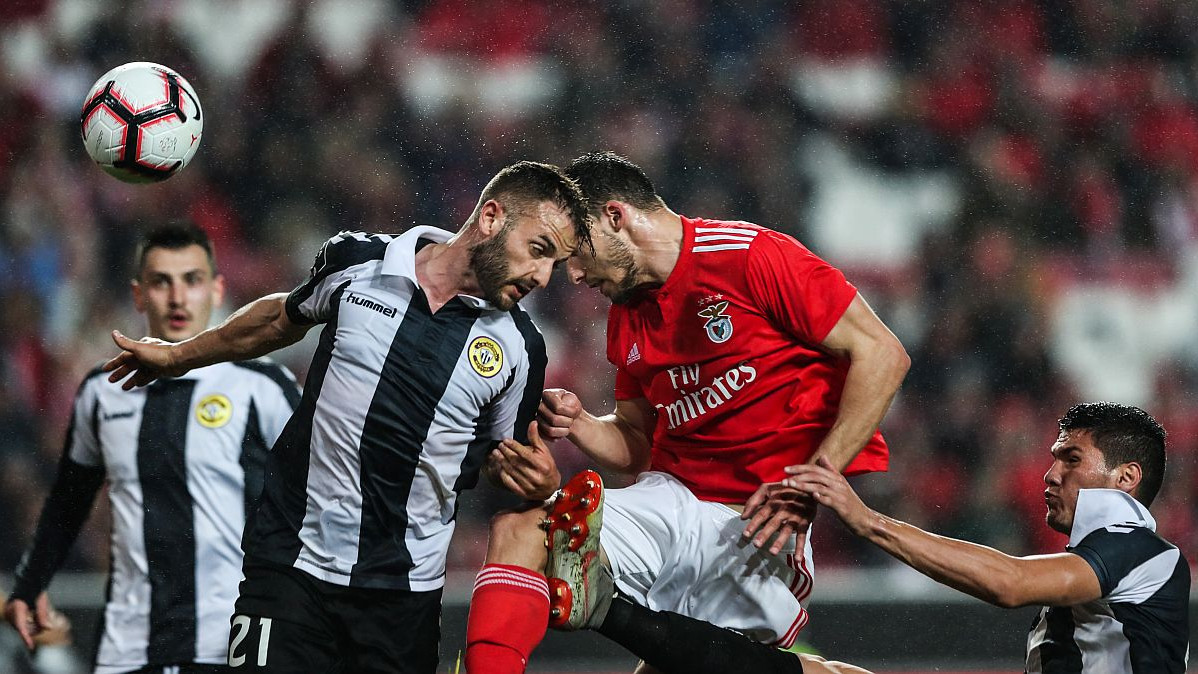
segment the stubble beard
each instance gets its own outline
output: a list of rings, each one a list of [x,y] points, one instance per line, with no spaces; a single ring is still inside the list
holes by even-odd
[[[641,271],[628,244],[622,240],[604,233],[608,248],[608,266],[623,271],[624,275],[620,280],[612,283],[614,286],[608,298],[615,304],[628,304],[639,298],[643,293],[644,289],[637,279],[641,276]]]
[[[504,311],[512,309],[517,302],[501,291],[510,281],[510,264],[507,257],[506,244],[510,228],[504,227],[494,236],[473,246],[470,250],[469,265],[478,283],[483,299]]]

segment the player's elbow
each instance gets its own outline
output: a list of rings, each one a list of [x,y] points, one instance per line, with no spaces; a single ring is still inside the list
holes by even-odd
[[[1004,609],[1018,608],[1036,603],[1028,594],[1027,589],[1029,585],[1026,579],[1018,573],[999,573],[992,576],[992,581],[987,589],[988,596],[980,597],[987,602]]]
[[[909,370],[912,362],[910,356],[900,341],[892,335],[884,346],[885,356],[892,376],[897,382],[901,382]]]
[[[893,334],[887,333],[885,337],[875,341],[873,351],[873,363],[887,387],[894,391],[898,389],[911,366],[911,359],[904,346]]]

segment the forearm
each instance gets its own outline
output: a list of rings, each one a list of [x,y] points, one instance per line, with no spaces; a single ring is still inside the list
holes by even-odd
[[[626,474],[635,474],[648,469],[650,461],[650,444],[649,439],[644,432],[622,420],[615,413],[597,417],[584,411],[574,423],[569,439],[593,460],[604,468]]]
[[[870,510],[867,522],[858,533],[891,555],[936,581],[992,604],[1004,607],[1024,605],[1018,589],[1022,583],[1019,559],[986,546],[937,535]]]
[[[886,343],[853,359],[848,370],[839,406],[838,416],[828,434],[815,453],[807,460],[812,463],[821,456],[825,456],[841,472],[857,455],[879,427],[909,367],[910,360],[896,339],[893,343]]]
[[[297,326],[291,323],[285,313],[286,293],[278,293],[263,297],[244,306],[219,325],[175,345],[176,363],[187,369],[193,369],[221,362],[252,359],[297,342],[307,330],[307,326]]]
[[[44,506],[33,541],[17,566],[12,596],[33,606],[38,594],[43,591],[62,564],[82,525],[90,512],[92,503],[104,479],[103,468],[83,466],[64,458],[57,477]]]

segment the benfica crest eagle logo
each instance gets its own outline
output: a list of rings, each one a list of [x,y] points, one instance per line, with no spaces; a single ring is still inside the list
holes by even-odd
[[[706,307],[698,312],[699,316],[707,319],[704,327],[710,340],[715,343],[723,343],[731,337],[733,332],[733,325],[730,317],[724,313],[728,306],[729,302],[725,300]]]

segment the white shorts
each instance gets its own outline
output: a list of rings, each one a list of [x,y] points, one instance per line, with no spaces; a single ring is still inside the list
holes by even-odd
[[[635,602],[654,610],[671,611],[744,633],[756,641],[788,649],[809,619],[801,603],[809,594],[814,582],[809,535],[802,561],[795,559],[793,539],[775,557],[742,537],[745,524],[735,510],[723,504],[698,500],[678,479],[661,472],[645,472],[628,488],[606,490],[601,545],[609,560],[617,588]]]

